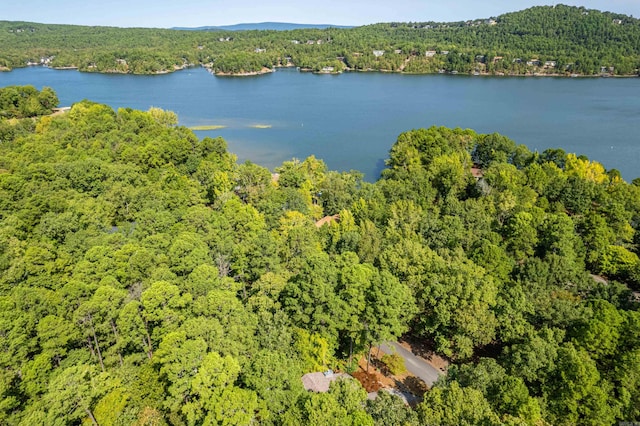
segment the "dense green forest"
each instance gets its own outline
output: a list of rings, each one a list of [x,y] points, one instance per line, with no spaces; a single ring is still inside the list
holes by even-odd
[[[221,73],[245,73],[287,65],[315,71],[371,70],[416,73],[450,72],[455,73],[586,75],[637,75],[640,64],[640,20],[624,15],[561,5],[534,7],[520,12],[508,13],[495,18],[453,23],[420,22],[378,24],[349,29],[306,29],[287,31],[185,31],[158,29],[91,27],[0,21],[0,70],[35,64],[44,64],[55,67],[78,67],[81,71],[148,74],[170,72],[191,65],[202,65]]]
[[[0,423],[11,425],[258,425],[610,425],[619,420],[640,420],[640,312],[631,290],[640,290],[639,232],[640,216],[640,180],[630,184],[595,161],[553,148],[537,154],[501,135],[434,127],[399,134],[378,182],[366,183],[358,172],[331,172],[319,158],[286,161],[273,172],[253,163],[238,164],[222,139],[198,138],[169,111],[118,109],[83,100],[65,114],[25,117],[17,100],[12,118],[0,116]],[[453,364],[415,408],[406,407],[398,397],[383,392],[374,402],[356,380],[336,381],[327,393],[304,392],[300,376],[311,371],[358,369],[348,360],[364,356],[377,344],[405,335],[426,343]],[[51,92],[12,87],[0,90],[0,99],[20,92],[46,98]],[[336,213],[340,217],[319,227],[316,220]],[[3,99],[1,111],[12,110]]]
[[[43,88],[42,92],[31,86],[9,86],[0,89],[0,118],[15,119],[34,117],[51,114],[59,102],[57,95],[51,88]]]

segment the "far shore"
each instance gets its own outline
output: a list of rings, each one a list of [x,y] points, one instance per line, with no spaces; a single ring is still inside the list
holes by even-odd
[[[436,72],[418,72],[414,73],[401,70],[387,70],[361,69],[344,68],[343,70],[330,72],[324,71],[315,71],[309,68],[301,68],[294,65],[279,66],[272,68],[266,67],[259,71],[243,72],[214,72],[209,65],[200,65],[216,76],[225,77],[245,77],[265,75],[270,74],[275,72],[277,68],[297,68],[299,72],[310,72],[316,74],[327,74],[336,75],[344,73],[386,73],[412,75],[447,75],[470,76],[493,77],[545,77],[568,78],[635,78],[640,77],[640,74],[594,74],[590,75],[561,73],[545,73],[529,72],[525,74],[507,73],[465,72],[445,71],[441,70]],[[172,70],[163,70],[147,73],[135,73],[113,69],[100,71],[93,69],[88,70],[80,69],[76,66],[48,67],[55,70],[75,70],[81,72],[104,74],[160,75],[167,74],[191,68],[197,65],[190,64],[182,67],[176,67]],[[0,72],[10,72],[17,68],[12,68],[0,66]]]

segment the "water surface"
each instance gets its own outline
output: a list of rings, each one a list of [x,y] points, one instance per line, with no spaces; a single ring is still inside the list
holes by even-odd
[[[57,92],[63,107],[86,98],[115,107],[129,107],[146,110],[152,106],[176,111],[182,125],[225,125],[223,129],[195,132],[200,136],[223,136],[240,161],[248,160],[272,168],[293,157],[302,158],[313,155],[324,160],[331,170],[361,170],[369,181],[376,179],[398,134],[407,130],[434,125],[452,127],[471,128],[482,133],[499,132],[537,151],[558,147],[600,161],[608,169],[617,168],[628,181],[640,175],[640,78],[469,77],[465,76],[350,73],[339,75],[317,75],[289,70],[279,70],[273,74],[255,77],[215,77],[199,67],[165,75],[146,76],[93,74],[34,67],[0,74],[0,86],[31,84],[39,88],[50,86]],[[257,124],[271,127],[255,128]]]

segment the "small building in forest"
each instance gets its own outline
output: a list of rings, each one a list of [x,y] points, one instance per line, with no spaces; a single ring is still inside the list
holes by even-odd
[[[339,379],[353,379],[348,373],[335,373],[331,370],[324,372],[317,372],[305,374],[301,379],[305,390],[315,392],[328,392],[331,383]]]
[[[472,175],[476,181],[477,181],[483,178],[484,175],[482,169],[477,165],[473,165],[470,170]]]

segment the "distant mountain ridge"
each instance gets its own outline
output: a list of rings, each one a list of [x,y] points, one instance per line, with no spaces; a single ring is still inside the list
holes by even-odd
[[[260,23],[243,23],[231,25],[219,26],[187,27],[176,27],[170,28],[176,30],[207,31],[235,31],[258,30],[270,30],[283,31],[301,29],[320,29],[333,28],[346,29],[353,28],[353,26],[344,26],[328,24],[305,24],[293,23],[271,22],[264,22]]]

